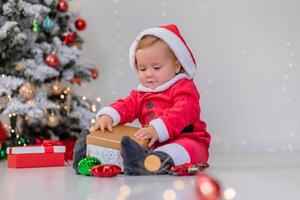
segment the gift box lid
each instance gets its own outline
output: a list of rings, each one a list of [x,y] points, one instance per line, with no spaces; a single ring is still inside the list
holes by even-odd
[[[137,140],[135,136],[133,135],[140,129],[135,127],[125,125],[121,125],[119,126],[114,127],[112,132],[108,131],[103,131],[98,130],[87,135],[87,144],[91,144],[103,147],[105,147],[120,150],[121,148],[121,140],[124,136],[128,136],[142,146],[146,148],[147,148],[149,141],[150,140]]]
[[[7,154],[25,154],[42,153],[65,153],[65,146],[44,146],[38,145],[40,146],[27,146],[9,147],[7,149]]]

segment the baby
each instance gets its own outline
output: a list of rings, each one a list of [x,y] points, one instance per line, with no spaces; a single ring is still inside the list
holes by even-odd
[[[158,156],[162,164],[161,168],[166,170],[172,167],[186,163],[202,163],[207,162],[209,154],[208,150],[210,142],[210,135],[206,129],[206,124],[200,118],[199,94],[193,80],[196,68],[196,64],[193,55],[175,24],[168,25],[147,29],[141,32],[131,46],[129,55],[131,67],[136,71],[140,83],[136,89],[131,91],[128,97],[119,100],[101,109],[96,116],[96,121],[89,131],[94,131],[97,129],[112,131],[112,126],[121,125],[133,121],[138,118],[142,126],[140,130],[135,133],[137,139],[142,140],[149,139],[149,149],[145,150],[128,137],[124,137],[121,142],[122,149],[121,154],[124,164],[124,173],[130,175],[141,175],[152,174],[145,169],[144,160],[150,155],[154,155]]]

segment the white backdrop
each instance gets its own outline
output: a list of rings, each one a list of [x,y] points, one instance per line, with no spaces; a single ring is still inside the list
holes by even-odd
[[[283,151],[294,151],[300,149],[300,58],[300,28],[299,24],[300,14],[299,10],[300,1],[294,0],[229,0],[225,1],[207,0],[114,0],[74,0],[71,8],[80,12],[87,22],[87,29],[81,34],[85,40],[83,48],[83,56],[95,62],[100,69],[100,76],[97,80],[77,90],[91,98],[102,97],[102,105],[107,104],[118,98],[126,96],[130,90],[137,86],[136,74],[129,68],[128,50],[131,43],[139,32],[144,29],[153,26],[174,23],[178,24],[182,33],[194,54],[198,65],[198,70],[194,80],[200,92],[201,98],[202,118],[207,122],[209,130],[212,136],[212,151],[266,151],[270,152]]]

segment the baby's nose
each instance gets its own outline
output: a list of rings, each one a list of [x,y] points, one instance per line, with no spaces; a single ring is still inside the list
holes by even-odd
[[[152,70],[147,70],[146,72],[146,76],[149,77],[153,76],[153,74],[154,74]]]

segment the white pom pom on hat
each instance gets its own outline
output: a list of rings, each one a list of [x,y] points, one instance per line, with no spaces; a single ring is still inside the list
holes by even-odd
[[[168,44],[168,45],[172,50],[184,69],[186,73],[190,79],[193,79],[196,69],[196,62],[194,58],[193,54],[187,45],[178,28],[175,24],[168,24],[170,25],[166,25],[147,29],[143,31],[137,36],[135,40],[132,44],[130,48],[129,55],[130,64],[132,69],[136,70],[136,57],[135,59],[136,49],[138,45],[138,44],[143,37],[147,35],[152,35],[157,37],[161,39]]]

